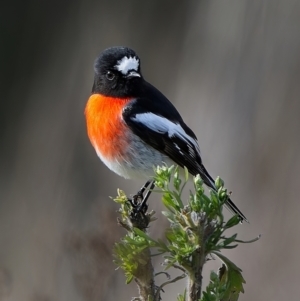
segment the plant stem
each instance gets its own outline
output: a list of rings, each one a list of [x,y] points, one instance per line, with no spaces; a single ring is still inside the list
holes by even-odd
[[[198,241],[198,248],[193,252],[192,257],[192,269],[190,273],[189,274],[189,279],[187,295],[187,301],[196,301],[200,300],[201,296],[202,280],[202,273],[205,260],[204,239],[203,240],[204,234],[204,226],[200,221],[195,231],[196,237]]]
[[[144,264],[139,264],[137,271],[136,270],[134,279],[137,284],[139,291],[140,296],[139,297],[141,301],[155,300],[154,299],[155,294],[154,275],[154,270],[152,265],[150,249],[148,248],[147,248],[138,255],[137,261],[146,263]]]
[[[196,250],[193,256],[193,274],[189,275],[190,281],[189,279],[188,292],[188,301],[196,301],[200,299],[201,298],[202,278],[202,274],[203,266],[205,262],[205,260],[204,251],[203,253],[200,247],[198,250]]]

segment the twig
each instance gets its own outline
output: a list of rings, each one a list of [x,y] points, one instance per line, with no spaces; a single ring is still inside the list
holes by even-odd
[[[155,299],[153,300],[158,301],[160,300],[160,292],[163,288],[165,286],[171,283],[177,282],[177,281],[185,278],[186,276],[186,274],[182,274],[181,276],[175,277],[175,278],[164,283],[162,285],[158,287],[155,295]]]

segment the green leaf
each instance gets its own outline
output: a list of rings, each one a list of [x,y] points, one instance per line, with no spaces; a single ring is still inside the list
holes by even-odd
[[[230,244],[235,241],[235,240],[237,236],[237,234],[233,234],[235,235],[230,236],[232,237],[226,238],[223,240],[223,245],[226,246]]]
[[[220,253],[218,252],[212,252],[221,259],[225,265],[225,267],[220,275],[220,283],[224,285],[225,289],[224,295],[223,296],[222,301],[234,301],[238,300],[239,294],[244,292],[243,284],[246,283],[242,275],[242,270],[239,268],[231,261],[226,257]]]
[[[217,177],[215,181],[215,185],[217,189],[218,191],[219,189],[224,187],[224,181],[219,177]]]
[[[189,172],[187,168],[187,167],[184,166],[185,181],[186,182],[187,182],[189,178]]]
[[[227,222],[224,227],[224,229],[228,229],[237,225],[240,223],[240,217],[239,219],[238,215],[235,215],[231,217]]]
[[[166,211],[162,211],[162,214],[167,217],[170,222],[174,223],[176,219],[175,220],[175,215],[173,213]]]
[[[171,197],[170,193],[164,193],[162,199],[162,201],[164,205],[167,209],[173,213],[174,213],[178,210],[176,210],[176,206],[173,201]]]
[[[165,242],[160,239],[157,240],[159,251],[164,252],[168,252],[170,251],[168,246],[167,246]]]
[[[172,193],[176,201],[179,208],[183,208],[184,206],[180,196],[176,191],[173,191]]]
[[[133,275],[131,274],[127,276],[126,279],[126,284],[132,283],[131,282],[133,279]]]
[[[183,294],[181,296],[181,294],[177,297],[177,301],[186,301],[186,289],[185,289]]]

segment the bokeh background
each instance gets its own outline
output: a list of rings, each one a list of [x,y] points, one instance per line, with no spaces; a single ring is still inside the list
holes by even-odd
[[[117,207],[108,197],[116,195],[116,188],[122,188],[129,194],[135,192],[141,183],[123,180],[106,169],[97,157],[87,138],[83,111],[92,87],[94,58],[105,48],[115,45],[125,45],[134,48],[141,58],[144,77],[162,91],[177,107],[188,124],[198,136],[205,165],[214,177],[220,174],[233,194],[233,198],[251,222],[238,227],[239,238],[250,239],[262,233],[261,240],[253,244],[241,246],[227,254],[242,270],[246,280],[245,293],[239,300],[296,300],[299,294],[300,244],[299,230],[300,116],[300,2],[296,0],[163,1],[159,0],[95,1],[66,0],[38,1],[5,0],[1,2],[0,16],[1,52],[0,168],[0,300],[15,301],[61,301],[128,300],[137,294],[135,284],[125,285],[125,278],[112,262],[111,248],[124,232],[116,225]],[[160,236],[163,222],[160,213],[160,202],[153,195],[150,208],[158,210],[159,221],[149,229]],[[170,286],[163,300],[174,300],[180,287],[176,284]],[[210,263],[206,265],[205,278],[214,266]]]

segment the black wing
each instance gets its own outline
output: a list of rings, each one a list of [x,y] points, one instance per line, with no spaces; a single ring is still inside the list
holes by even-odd
[[[186,167],[193,176],[199,174],[208,187],[215,189],[214,181],[203,166],[200,154],[200,150],[196,136],[192,130],[186,125],[178,112],[171,102],[159,91],[149,83],[145,82],[143,94],[147,96],[140,97],[131,101],[123,110],[123,119],[133,132],[149,145],[170,157],[176,164],[182,167]]]
[[[152,86],[148,84],[149,90],[144,94],[148,97],[141,97],[133,100],[123,109],[123,119],[133,132],[149,145],[168,156],[178,165],[182,167],[186,167],[192,175],[200,175],[206,185],[216,191],[214,181],[207,171],[202,163],[199,146],[195,135],[191,129],[185,124],[177,110],[167,98]],[[243,214],[229,198],[226,205],[234,213],[239,215],[241,219],[247,221],[246,217]]]

